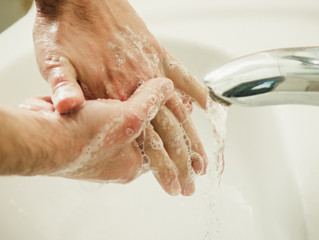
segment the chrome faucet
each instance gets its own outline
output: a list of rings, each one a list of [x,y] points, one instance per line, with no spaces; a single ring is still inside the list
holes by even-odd
[[[258,106],[284,104],[298,104],[319,105],[319,47],[303,47],[301,48],[280,49],[269,51],[261,52],[236,59],[222,66],[209,74],[204,78],[204,82],[210,91],[210,95],[213,100],[221,102],[226,105],[235,104],[237,105]]]

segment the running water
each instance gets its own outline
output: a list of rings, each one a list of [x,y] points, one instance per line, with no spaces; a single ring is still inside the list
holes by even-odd
[[[219,184],[220,183],[222,172],[223,174],[224,168],[224,153],[226,133],[226,129],[227,113],[228,107],[217,102],[213,102],[210,98],[208,98],[207,103],[207,110],[206,114],[212,125],[212,127],[214,138],[214,142],[213,147],[214,145],[213,155],[215,159],[216,163],[216,171],[218,179]]]
[[[211,159],[207,173],[208,173],[209,181],[206,192],[207,196],[208,206],[210,213],[208,229],[206,235],[204,236],[204,240],[215,240],[219,239],[220,229],[220,190],[221,176],[224,170],[224,152],[225,146],[226,128],[227,112],[228,108],[220,103],[214,102],[208,96],[207,105],[207,110],[206,115],[210,122],[211,122],[213,134],[213,141],[211,145],[213,146],[213,159]]]

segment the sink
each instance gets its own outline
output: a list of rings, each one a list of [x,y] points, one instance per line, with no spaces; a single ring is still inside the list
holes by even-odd
[[[311,196],[317,191],[318,184],[306,187],[303,179],[306,166],[314,166],[312,173],[316,174],[316,148],[319,114],[318,108],[306,106],[282,106],[255,108],[243,108],[232,106],[228,112],[225,158],[225,167],[220,186],[216,183],[217,179],[211,174],[198,178],[196,182],[197,191],[193,197],[172,197],[164,193],[151,174],[146,174],[128,185],[100,184],[50,177],[0,177],[0,239],[66,239],[75,239],[156,240],[210,240],[214,239],[227,240],[239,239],[252,240],[260,239],[285,240],[315,239],[309,237],[309,229],[319,222],[318,210],[304,200],[305,193]],[[33,16],[32,12],[0,36],[0,103],[14,106],[31,96],[49,94],[48,87],[38,72],[34,56],[31,37]],[[176,37],[161,37],[162,44],[176,56],[200,79],[208,72],[233,58],[223,48]],[[214,138],[209,121],[203,111],[195,109],[193,118],[210,160],[210,164],[214,164],[213,149]],[[16,34],[25,37],[26,41],[10,52],[5,45],[17,40]],[[299,160],[305,157],[309,163],[302,167]]]

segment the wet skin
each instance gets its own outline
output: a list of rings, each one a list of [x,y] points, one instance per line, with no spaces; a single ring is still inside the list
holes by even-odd
[[[207,95],[207,89],[200,84],[178,60],[165,50],[148,30],[145,25],[127,1],[123,0],[93,0],[89,1],[69,0],[37,0],[37,15],[34,30],[34,42],[37,61],[42,75],[49,83],[52,93],[52,99],[54,106],[59,112],[64,113],[76,110],[87,100],[96,98],[127,100],[142,83],[158,77],[166,77],[172,80],[176,90],[172,96],[138,138],[141,153],[146,156],[145,161],[150,160],[150,168],[165,190],[165,181],[174,179],[177,175],[182,195],[191,195],[195,192],[194,174],[205,174],[207,165],[207,157],[190,117],[194,99],[201,107],[205,108]],[[158,147],[154,148],[154,141],[158,143]]]
[[[86,180],[121,183],[127,183],[135,179],[148,169],[143,164],[143,156],[136,139],[149,123],[157,112],[160,106],[164,104],[173,93],[173,85],[170,80],[163,78],[151,80],[144,84],[126,101],[107,99],[89,100],[75,112],[61,115],[54,107],[50,97],[35,97],[27,100],[20,105],[20,109],[0,106],[1,125],[0,130],[1,135],[0,144],[0,175],[23,175],[27,176],[40,175],[47,175]],[[165,191],[173,195],[180,193],[181,189],[177,175],[165,166],[160,166],[161,171],[169,172],[172,180],[158,178]],[[151,158],[150,165],[154,165]]]

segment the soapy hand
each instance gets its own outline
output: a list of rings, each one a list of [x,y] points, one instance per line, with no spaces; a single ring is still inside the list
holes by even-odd
[[[41,149],[48,149],[52,154],[47,154],[51,160],[39,159],[42,164],[34,164],[33,174],[39,174],[43,173],[48,175],[87,180],[121,183],[128,183],[136,178],[148,169],[148,164],[153,165],[152,160],[143,163],[143,154],[136,140],[156,113],[161,105],[173,94],[173,84],[168,79],[160,78],[151,80],[144,84],[126,101],[106,99],[90,100],[75,112],[62,115],[55,110],[50,97],[39,97],[26,100],[20,107],[34,112],[33,118],[44,128],[49,136],[54,137],[50,141],[57,144],[51,144]],[[163,172],[167,173],[165,179],[158,177],[159,182],[168,193],[174,195],[178,194],[181,190],[175,168],[173,163],[165,160],[162,165],[157,166],[159,173]],[[49,167],[38,169],[46,160]]]
[[[146,142],[141,147],[145,153],[146,158],[150,158],[151,168],[158,179],[166,177],[164,173],[157,170],[160,165],[168,159],[180,170],[177,172],[183,195],[190,195],[195,192],[194,179],[194,174],[204,174],[207,166],[207,158],[202,145],[189,117],[192,109],[193,98],[205,109],[207,91],[185,68],[182,64],[163,48],[148,30],[143,22],[126,0],[93,0],[89,1],[67,0],[60,1],[52,0],[37,0],[37,15],[34,30],[34,41],[37,59],[42,75],[49,83],[52,93],[52,100],[55,107],[61,113],[69,112],[77,109],[84,103],[85,99],[94,99],[98,98],[127,100],[142,83],[150,79],[164,76],[172,80],[176,89],[178,89],[163,107],[139,139],[140,142]],[[157,154],[160,148],[161,154]]]

